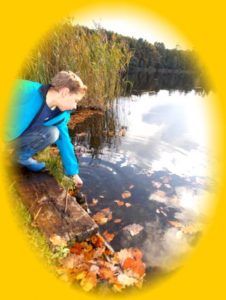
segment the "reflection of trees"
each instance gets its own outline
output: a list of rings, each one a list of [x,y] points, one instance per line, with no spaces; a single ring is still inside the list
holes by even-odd
[[[200,87],[197,87],[197,79],[191,73],[169,72],[163,72],[159,73],[153,72],[134,72],[130,74],[128,79],[133,83],[133,90],[132,88],[133,93],[140,95],[144,91],[153,91],[157,92],[162,89],[172,90],[179,90],[186,93],[194,89],[195,89],[197,93],[201,93],[208,92],[208,89],[204,89]]]
[[[88,118],[84,122],[77,124],[75,128],[71,132],[71,136],[74,137],[74,142],[80,145],[86,147],[87,151],[91,152],[93,158],[99,158],[100,153],[101,155],[103,147],[113,148],[117,148],[120,142],[120,138],[118,134],[120,126],[117,119],[116,113],[112,107],[111,109],[107,110],[103,115],[97,114],[92,115],[92,117]]]

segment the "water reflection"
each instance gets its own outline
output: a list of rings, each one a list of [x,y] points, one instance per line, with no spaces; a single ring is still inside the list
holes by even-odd
[[[99,227],[102,232],[106,230],[117,234],[111,243],[116,250],[126,247],[137,246],[145,252],[145,260],[150,272],[156,268],[164,271],[173,269],[180,264],[182,258],[194,244],[201,233],[208,214],[208,206],[207,199],[210,192],[210,181],[208,177],[207,127],[205,115],[205,103],[212,94],[203,96],[192,91],[186,94],[178,91],[171,93],[165,90],[161,90],[156,94],[144,93],[140,96],[122,97],[114,102],[111,110],[102,115],[94,115],[77,126],[72,133],[80,163],[81,175],[85,182],[84,189],[93,214],[108,206],[113,213],[113,220]],[[125,227],[132,224],[140,224],[143,228],[140,233],[133,236],[125,230]],[[114,200],[122,200],[130,205],[118,206]],[[126,190],[132,195],[124,200],[122,194]],[[92,198],[97,199],[97,203],[93,206]],[[114,219],[120,219],[121,223],[115,223]]]
[[[177,90],[182,92],[187,93],[195,89],[197,93],[204,95],[204,94],[209,92],[210,90],[207,83],[204,79],[195,77],[193,73],[189,72],[183,72],[177,71],[173,72],[169,72],[168,73],[166,69],[165,72],[149,72],[141,71],[133,72],[128,75],[128,79],[132,84],[132,92],[137,95],[141,95],[145,90],[151,93],[160,91],[161,90],[166,90],[173,91]],[[131,92],[131,85],[128,85],[128,91]]]

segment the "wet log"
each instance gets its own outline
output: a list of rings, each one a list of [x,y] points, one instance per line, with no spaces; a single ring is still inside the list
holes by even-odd
[[[86,211],[77,203],[76,198],[69,195],[57,182],[53,176],[52,176],[46,171],[35,173],[22,168],[21,168],[16,176],[16,180],[15,187],[25,205],[33,218],[33,224],[38,227],[52,245],[69,245],[77,241],[82,241],[96,233],[98,231],[98,227],[96,224]]]

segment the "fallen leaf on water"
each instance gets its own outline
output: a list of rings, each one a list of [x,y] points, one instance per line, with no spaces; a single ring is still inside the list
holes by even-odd
[[[114,233],[109,233],[107,230],[103,232],[103,235],[107,242],[110,242],[114,239],[115,235]]]
[[[121,223],[122,220],[120,219],[116,219],[115,218],[114,223],[118,224],[116,223]]]
[[[144,228],[144,227],[139,224],[133,223],[135,224],[128,225],[122,229],[127,231],[132,235],[130,236],[134,236],[140,233]]]
[[[114,200],[115,204],[116,202],[118,206],[123,206],[124,205],[124,201],[118,200]]]
[[[102,225],[107,223],[108,222],[108,218],[106,217],[105,216],[103,213],[99,212],[97,213],[93,216],[93,218],[97,224]]]
[[[110,209],[111,208],[105,208],[95,214],[94,216],[93,214],[93,218],[97,224],[101,225],[105,224],[110,220],[112,219],[112,213]]]
[[[92,202],[93,204],[97,204],[98,202],[98,200],[94,198],[93,197]]]
[[[91,206],[96,206],[98,202],[98,200],[94,198],[93,197],[92,202],[90,205]]]
[[[127,202],[125,204],[126,207],[131,207],[133,205],[131,203]]]
[[[182,228],[183,226],[184,225],[177,221],[168,221],[168,223],[177,228]]]
[[[123,199],[125,199],[131,197],[131,192],[129,191],[124,191],[121,195]]]

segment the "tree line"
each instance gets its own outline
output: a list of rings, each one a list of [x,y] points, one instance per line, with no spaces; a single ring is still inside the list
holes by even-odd
[[[49,83],[54,74],[61,70],[71,70],[78,74],[88,87],[88,93],[87,98],[83,101],[84,105],[104,106],[110,100],[123,94],[128,85],[134,85],[132,77],[128,75],[138,71],[159,72],[191,72],[196,77],[200,77],[204,74],[203,69],[200,68],[194,51],[189,50],[171,49],[167,49],[163,43],[158,42],[151,44],[145,40],[128,37],[106,30],[97,25],[95,29],[90,29],[83,26],[75,25],[72,20],[68,20],[57,25],[40,43],[38,47],[34,49],[20,72],[20,77],[30,80],[38,81],[44,83]]]

